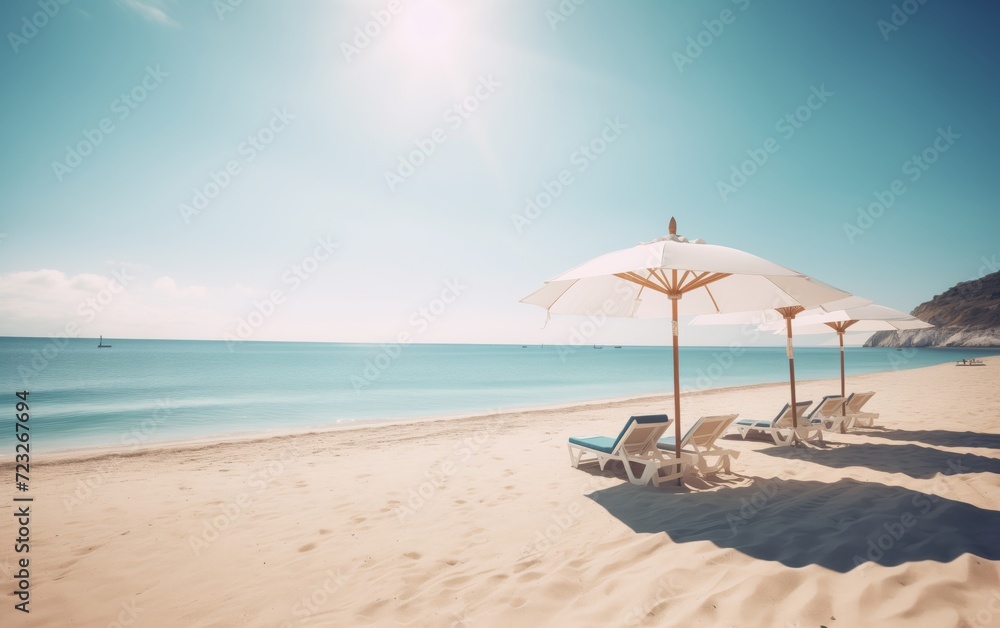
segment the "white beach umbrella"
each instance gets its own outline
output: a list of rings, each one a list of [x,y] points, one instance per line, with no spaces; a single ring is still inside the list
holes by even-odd
[[[841,396],[846,398],[844,347],[844,334],[849,329],[853,332],[867,332],[920,329],[933,327],[933,325],[906,313],[884,306],[871,303],[854,307],[841,307],[829,312],[819,309],[805,312],[792,323],[795,334],[812,334],[837,332],[840,350],[840,368]],[[780,329],[773,321],[758,326],[762,330],[774,330],[780,334]],[[843,303],[836,305],[847,305]]]
[[[786,354],[789,361],[789,375],[792,421],[793,428],[797,428],[796,388],[794,364],[793,325],[799,315],[810,314],[816,316],[828,315],[830,311],[835,311],[843,308],[864,306],[871,303],[871,299],[850,295],[807,310],[803,308],[794,309],[786,308],[777,308],[730,313],[707,314],[695,317],[690,324],[695,325],[717,325],[754,324],[759,329],[776,330],[774,334],[780,334],[783,330],[786,335]],[[793,438],[797,438],[797,433],[793,432]]]
[[[691,241],[676,234],[676,222],[672,217],[668,236],[600,256],[546,282],[544,286],[520,301],[545,308],[550,315],[587,315],[600,313],[609,316],[643,318],[672,318],[674,415],[676,454],[680,457],[681,431],[679,369],[678,316],[718,312],[732,312],[770,308],[790,319],[806,308],[848,297],[849,293],[834,288],[798,272],[737,249],[704,243],[701,239]],[[794,382],[794,360],[789,351],[789,367]],[[792,407],[796,400],[792,386]]]

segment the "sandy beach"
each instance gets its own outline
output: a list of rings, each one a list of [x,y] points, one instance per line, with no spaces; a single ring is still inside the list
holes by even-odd
[[[987,77],[1000,63],[1000,3],[888,2],[328,0],[277,2],[145,0],[25,0],[0,3],[4,34],[0,254],[0,452],[0,628],[260,627],[567,628],[654,626],[689,628],[1000,628],[1000,217],[995,190],[1000,83]],[[848,394],[875,392],[864,408],[877,422],[841,434],[842,416],[815,413],[839,429],[793,447],[739,436],[740,427],[806,441],[820,425],[788,433],[782,409],[835,411],[845,375]],[[732,460],[690,451],[714,439]],[[579,467],[568,440],[592,454]]]
[[[728,474],[689,481],[685,488],[629,485],[621,468],[571,467],[565,447],[568,435],[616,434],[628,415],[669,411],[670,396],[478,417],[347,429],[258,440],[157,447],[125,454],[89,453],[35,457],[31,505],[30,616],[14,611],[13,502],[0,503],[5,585],[4,626],[229,626],[362,625],[463,626],[674,625],[707,626],[997,626],[1000,618],[1000,358],[981,368],[934,367],[850,377],[849,390],[873,390],[879,428],[845,435],[830,434],[824,447],[780,448],[763,441],[725,440],[741,453]],[[738,412],[745,417],[771,417],[787,398],[787,385],[773,384],[685,394],[685,426],[700,415]],[[840,388],[833,380],[799,383],[799,399],[817,399]],[[13,474],[9,454],[3,472]]]

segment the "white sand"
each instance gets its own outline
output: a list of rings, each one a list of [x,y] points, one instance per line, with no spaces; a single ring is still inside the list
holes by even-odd
[[[156,448],[126,455],[80,455],[55,461],[36,458],[32,476],[31,614],[17,613],[8,594],[0,614],[3,626],[110,625],[166,626],[298,625],[525,626],[663,625],[708,626],[1000,626],[1000,359],[980,368],[933,367],[849,378],[850,390],[876,390],[871,406],[885,430],[828,436],[828,448],[786,449],[763,442],[725,441],[742,452],[731,474],[690,482],[688,488],[630,486],[621,469],[571,468],[566,450],[568,435],[616,434],[627,415],[673,411],[670,397],[474,418],[343,430],[253,441]],[[702,414],[739,412],[746,417],[770,417],[787,398],[787,384],[684,395],[685,424]],[[14,572],[12,502],[0,502],[5,572]],[[799,399],[817,399],[840,388],[832,381],[799,383]],[[2,459],[5,477],[14,475],[9,455]]]

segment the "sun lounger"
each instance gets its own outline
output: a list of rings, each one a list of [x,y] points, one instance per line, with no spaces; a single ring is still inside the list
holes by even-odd
[[[956,366],[985,366],[986,364],[980,360],[975,358],[971,359],[964,359],[959,362],[956,362]]]
[[[595,455],[602,471],[609,460],[618,460],[622,462],[630,482],[637,485],[644,485],[652,481],[655,486],[659,486],[660,482],[679,478],[683,473],[682,462],[672,454],[666,454],[657,448],[657,442],[663,435],[672,422],[666,415],[631,416],[616,438],[598,436],[584,438],[570,437],[568,446],[572,467],[577,468],[585,454]],[[633,473],[632,464],[642,465],[643,472],[637,476]],[[660,475],[661,468],[667,470],[667,475]]]
[[[721,448],[716,443],[717,439],[729,428],[738,415],[731,415],[702,417],[690,427],[681,440],[681,458],[703,475],[715,473],[721,470],[730,473],[730,457],[735,458],[739,456],[739,451]],[[657,444],[660,449],[672,454],[676,451],[675,437],[666,437],[659,440]],[[717,458],[714,464],[708,464],[707,457]]]
[[[850,422],[847,426],[847,429],[855,429],[859,427],[873,427],[875,421],[879,415],[878,413],[866,412],[863,409],[866,403],[874,396],[874,392],[869,391],[861,393],[853,393],[849,395],[845,403],[847,415]]]
[[[792,429],[792,413],[790,404],[786,403],[780,412],[771,420],[765,420],[743,419],[736,421],[735,425],[740,435],[745,439],[752,433],[759,433],[769,435],[775,443],[781,445],[792,445],[798,440],[808,441],[815,440],[822,442],[822,429],[802,419],[803,413],[813,403],[809,401],[796,402],[798,425],[797,431]]]
[[[849,421],[843,410],[844,398],[839,395],[828,395],[823,398],[810,412],[799,418],[805,421],[828,431],[842,432],[846,430],[845,424]]]

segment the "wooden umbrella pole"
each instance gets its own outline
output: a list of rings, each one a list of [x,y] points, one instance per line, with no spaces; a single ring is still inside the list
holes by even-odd
[[[846,417],[846,397],[845,374],[844,336],[844,333],[842,329],[838,329],[837,333],[839,338],[840,352],[841,387],[841,399],[842,417]],[[846,433],[844,421],[841,421],[840,426],[840,433]]]
[[[846,396],[845,373],[845,359],[844,336],[846,329],[857,322],[857,320],[848,320],[850,321],[830,322],[826,323],[827,326],[837,332],[839,341],[840,355],[840,370],[841,396],[845,403],[842,403],[842,416],[846,416]],[[843,425],[841,425],[841,432],[844,433]]]
[[[681,457],[681,440],[680,401],[679,392],[680,388],[679,377],[679,338],[678,305],[680,294],[675,297],[671,297],[672,313],[672,333],[673,355],[673,382],[675,441],[675,454],[679,464]],[[678,477],[678,485],[683,485],[683,478]],[[676,271],[673,271],[674,276],[676,277]]]
[[[788,356],[790,377],[791,395],[792,424],[794,429],[798,428],[797,421],[796,388],[795,382],[794,357],[792,338],[792,317],[786,317],[787,344],[786,351]]]
[[[792,321],[798,313],[802,312],[805,308],[801,306],[791,306],[787,307],[776,308],[776,311],[784,317],[786,321],[787,343],[786,351],[789,363],[790,380],[791,402],[793,433],[793,438],[797,438],[797,418],[796,395],[794,364]]]
[[[841,375],[840,379],[841,385],[841,397],[846,399],[845,372],[844,338],[844,332],[839,330],[838,332],[840,351],[840,367]],[[846,409],[845,404],[842,404],[842,415],[846,416]]]
[[[681,443],[680,404],[679,391],[679,341],[678,318],[678,304],[677,299],[672,299],[672,332],[673,354],[673,383],[674,411],[675,415],[674,419],[675,429],[675,453],[680,459]]]
[[[671,301],[672,321],[673,376],[674,417],[675,433],[675,455],[679,466],[681,458],[681,433],[679,385],[679,321],[678,310],[679,300],[682,295],[678,280],[678,273],[676,269],[671,269],[671,284],[668,288],[668,295]],[[671,217],[667,231],[672,235],[676,235],[677,227],[675,218]],[[678,486],[683,486],[683,477],[679,476],[677,482]],[[678,465],[678,473],[681,469]]]

